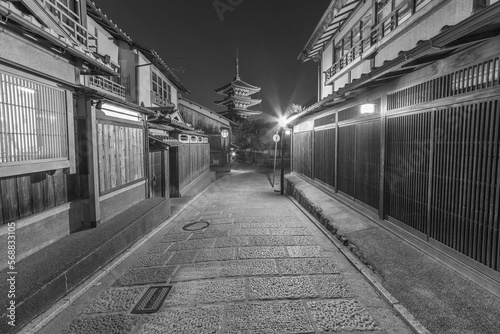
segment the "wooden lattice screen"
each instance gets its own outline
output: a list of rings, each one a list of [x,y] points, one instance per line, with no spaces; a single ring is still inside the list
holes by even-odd
[[[500,269],[499,242],[500,206],[500,112],[498,99],[484,102],[468,104],[457,107],[444,108],[435,112],[434,124],[434,148],[432,172],[431,209],[430,214],[431,220],[430,237],[496,270]]]
[[[314,177],[319,180],[331,186],[335,186],[335,160],[336,140],[335,135],[336,129],[334,128],[327,129],[315,132],[314,149]]]
[[[4,163],[41,160],[68,159],[68,137],[66,102],[65,91],[40,84],[0,72],[0,163]]]

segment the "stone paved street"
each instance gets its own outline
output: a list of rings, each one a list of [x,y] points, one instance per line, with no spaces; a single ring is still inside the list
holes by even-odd
[[[206,333],[291,333],[359,332],[404,334],[413,332],[385,300],[379,296],[372,286],[310,219],[288,198],[273,191],[265,173],[234,171],[220,179],[149,240],[43,328],[38,333],[91,334],[130,333],[150,334],[177,333],[201,334]],[[157,312],[149,314],[135,314],[131,312],[149,287],[171,285],[172,289]],[[184,225],[201,220],[209,222],[209,227],[196,231],[185,231]],[[194,224],[191,228],[203,227],[203,224]]]

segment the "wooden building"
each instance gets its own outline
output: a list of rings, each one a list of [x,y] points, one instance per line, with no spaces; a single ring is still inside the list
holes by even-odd
[[[318,186],[368,212],[394,231],[405,230],[423,245],[443,254],[441,259],[493,291],[500,292],[500,100],[500,0],[461,1],[439,0],[333,0],[298,58],[302,61],[318,62],[318,102],[289,119],[293,127],[293,171],[312,181]]]
[[[201,130],[205,136],[207,136],[210,147],[210,168],[221,171],[231,171],[231,149],[230,145],[232,132],[231,127],[234,123],[220,114],[185,98],[181,97],[178,105],[179,111],[183,118],[187,123],[192,125],[197,129]]]
[[[0,145],[0,240],[7,239],[7,224],[15,222],[19,239],[16,260],[20,261],[73,232],[103,223],[119,213],[158,194],[151,191],[150,186],[148,124],[147,120],[158,112],[155,108],[177,103],[177,90],[189,92],[155,52],[134,42],[90,1],[51,1],[28,0],[11,2],[0,1],[1,30],[0,36]],[[163,205],[155,205],[155,217],[167,218],[170,213],[168,193],[163,192]],[[1,242],[0,250],[6,255],[7,242]],[[0,269],[7,265],[7,261],[3,261]]]

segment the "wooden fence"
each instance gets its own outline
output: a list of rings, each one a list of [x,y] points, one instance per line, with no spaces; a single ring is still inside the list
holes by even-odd
[[[210,169],[210,148],[209,144],[183,144],[175,148],[170,148],[170,191],[171,197],[178,197],[182,190],[194,180],[201,175]]]
[[[77,190],[78,189],[76,175],[63,174],[60,170],[58,171],[40,172],[9,177],[0,178],[0,224],[4,224],[24,218],[33,214],[41,212],[54,207],[68,202],[78,197]]]
[[[144,129],[140,127],[131,127],[98,122],[98,145],[99,167],[99,182],[101,194],[134,181],[141,179],[145,176],[144,169]]]

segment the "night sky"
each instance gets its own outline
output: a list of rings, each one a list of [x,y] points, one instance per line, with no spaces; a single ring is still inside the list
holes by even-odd
[[[156,50],[169,67],[176,69],[184,68],[184,72],[174,72],[185,85],[190,89],[191,93],[183,96],[214,111],[221,111],[225,109],[212,103],[222,97],[213,91],[231,81],[235,75],[235,49],[239,48],[240,78],[248,83],[262,87],[261,93],[254,96],[263,99],[262,104],[250,108],[260,110],[271,115],[285,110],[290,103],[295,103],[308,106],[316,101],[317,93],[317,63],[310,61],[301,64],[297,57],[305,45],[331,0],[186,0],[168,1],[150,0],[134,1],[112,0],[95,0],[96,5],[128,35],[136,42]],[[213,3],[228,4],[232,10],[221,14],[216,11]]]

